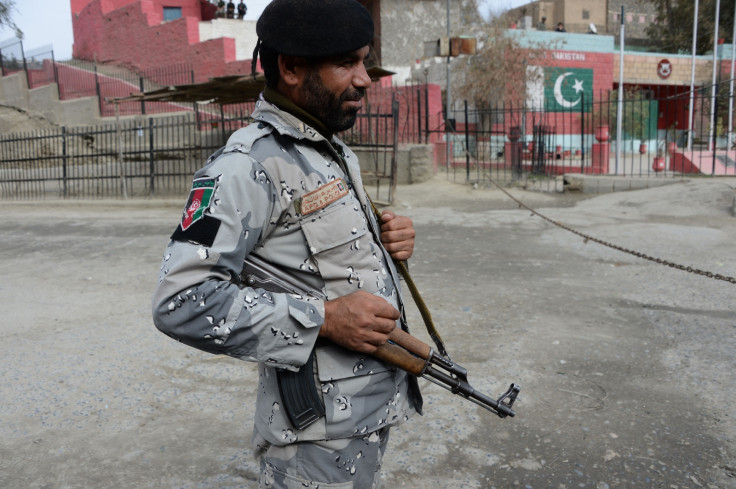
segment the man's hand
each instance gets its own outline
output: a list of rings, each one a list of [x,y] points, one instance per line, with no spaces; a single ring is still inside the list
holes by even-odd
[[[318,336],[326,337],[338,344],[354,351],[371,354],[380,346],[386,343],[400,316],[399,311],[382,298],[363,291],[360,291],[325,302],[325,319]]]
[[[386,210],[381,213],[381,231],[380,238],[383,245],[389,253],[392,258],[398,261],[403,261],[409,259],[413,253],[415,235],[416,235],[411,219],[405,216],[395,215],[392,211]]]

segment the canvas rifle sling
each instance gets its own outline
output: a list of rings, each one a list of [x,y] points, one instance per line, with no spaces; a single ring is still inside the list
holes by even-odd
[[[403,261],[393,260],[398,271],[403,277],[411,293],[413,299],[424,321],[428,333],[435,344],[440,354],[448,359],[450,359],[443,342],[434,324],[430,313],[409,273],[407,264]],[[349,170],[341,147],[333,144],[332,147],[338,156],[338,161],[341,168],[349,181],[349,185],[352,186]],[[380,232],[381,219],[380,214],[365,188],[363,188],[366,199],[370,204],[377,221],[379,228],[376,232]],[[380,243],[380,235],[375,237]]]
[[[429,310],[421,296],[417,287],[411,278],[406,261],[393,260],[397,269],[404,279],[414,301],[423,319],[429,335],[437,347],[439,353],[446,358],[450,358],[445,348],[444,343],[439,334],[434,324]],[[368,198],[379,225],[381,224],[381,218],[380,213],[370,198]]]

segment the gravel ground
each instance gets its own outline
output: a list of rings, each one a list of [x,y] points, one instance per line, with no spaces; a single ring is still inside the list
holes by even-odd
[[[413,218],[419,235],[411,269],[454,360],[468,369],[472,386],[495,397],[513,382],[521,384],[516,417],[501,419],[424,380],[425,414],[393,430],[383,473],[385,488],[668,488],[736,488],[736,396],[731,374],[736,366],[734,283],[668,267],[587,241],[520,208],[498,189],[473,189],[438,177],[428,183],[399,187],[394,209]],[[203,353],[171,341],[151,326],[150,301],[164,247],[184,205],[182,201],[6,202],[0,244],[1,335],[0,488],[256,488],[257,470],[250,448],[255,372],[254,365]],[[650,189],[593,196],[511,192],[549,218],[601,240],[665,260],[730,277],[736,276],[736,231],[733,214],[735,180],[697,179]],[[415,335],[426,340],[418,311],[408,313]]]

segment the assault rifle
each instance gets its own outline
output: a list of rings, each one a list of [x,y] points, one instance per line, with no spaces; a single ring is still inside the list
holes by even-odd
[[[513,382],[507,391],[496,400],[476,390],[468,383],[466,369],[443,356],[435,352],[433,348],[399,328],[395,328],[389,336],[389,342],[379,347],[373,356],[398,367],[417,377],[422,377],[494,413],[502,418],[516,415],[511,408],[521,388]],[[324,408],[317,393],[313,378],[312,366],[313,356],[298,373],[281,369],[278,373],[282,399],[286,412],[295,428],[301,429],[315,421],[324,414]],[[246,260],[239,284],[261,288],[274,292],[283,292],[326,299],[320,290],[291,275],[285,274],[276,267],[256,255],[250,255]]]

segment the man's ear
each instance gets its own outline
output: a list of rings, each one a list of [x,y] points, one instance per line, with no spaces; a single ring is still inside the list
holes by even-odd
[[[298,58],[294,56],[280,54],[278,57],[278,64],[280,72],[280,77],[287,85],[292,86],[298,85],[301,79],[301,67]]]

